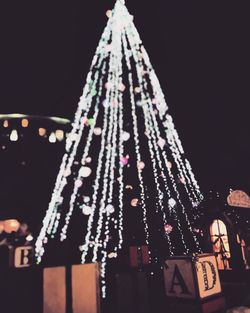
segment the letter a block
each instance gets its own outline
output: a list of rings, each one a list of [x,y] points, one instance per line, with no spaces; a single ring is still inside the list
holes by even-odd
[[[196,299],[202,300],[212,296],[219,295],[221,292],[221,287],[219,275],[216,260],[214,254],[202,254],[194,257],[190,256],[177,257],[179,256],[168,258],[165,262],[164,271],[164,275],[166,295],[173,298]]]

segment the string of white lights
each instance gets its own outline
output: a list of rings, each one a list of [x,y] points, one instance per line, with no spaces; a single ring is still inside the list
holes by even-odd
[[[159,115],[161,119],[167,127],[171,126],[175,140],[175,143],[181,154],[185,154],[180,140],[177,132],[175,128],[173,122],[169,125],[168,121],[165,116],[168,109],[165,98],[158,79],[153,68],[146,50],[142,46],[142,56],[150,74],[151,83],[153,88],[153,91],[157,100],[157,107],[159,110]],[[203,198],[196,180],[193,173],[191,166],[187,168],[193,184],[193,187],[190,182],[190,187],[196,199],[196,193],[201,201]],[[142,42],[139,34],[133,23],[129,23],[135,36],[135,40],[139,45],[143,43]],[[183,163],[181,169],[186,170],[185,165],[184,167]],[[189,181],[188,175],[186,173],[185,177]],[[179,160],[182,161],[182,159]]]
[[[129,58],[127,43],[125,40],[123,43],[124,45],[125,57],[128,69],[130,71],[128,75],[129,79],[129,89],[130,93],[131,109],[133,125],[134,139],[136,156],[137,160],[137,164],[139,164],[142,160],[140,150],[140,146],[138,129],[138,125],[136,111],[136,107],[134,95],[133,80],[131,71],[131,67],[130,63]],[[147,220],[147,212],[145,200],[145,190],[143,178],[142,173],[142,169],[139,167],[137,167],[137,171],[139,180],[139,184],[141,192],[140,194],[141,196],[141,203],[143,214],[143,219],[145,234],[145,240],[148,245],[149,241],[149,228]],[[126,31],[127,36],[129,36],[129,34],[127,34],[127,28]]]

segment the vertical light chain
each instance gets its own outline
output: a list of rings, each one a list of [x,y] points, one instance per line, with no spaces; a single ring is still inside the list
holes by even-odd
[[[97,169],[96,180],[95,178],[94,189],[92,199],[92,211],[89,217],[87,229],[87,233],[85,238],[85,242],[83,246],[82,247],[82,254],[81,259],[82,263],[86,263],[86,258],[88,251],[90,241],[90,237],[93,230],[92,227],[95,212],[96,208],[96,204],[99,190],[100,183],[99,183],[102,167],[103,166],[105,165],[103,160],[105,148],[105,142],[106,142],[105,138],[108,125],[108,115],[107,113],[110,109],[110,107],[105,106],[104,126],[103,133],[102,131],[101,149],[99,155]],[[109,70],[107,82],[111,82],[113,79],[113,73],[111,70],[114,57],[112,53],[109,62]],[[108,88],[106,94],[106,98],[108,102],[109,105],[112,105],[112,95],[111,90],[112,89]]]
[[[153,88],[153,90],[157,97],[160,103],[160,117],[163,121],[164,123],[164,116],[166,112],[168,109],[163,92],[162,91],[159,81],[155,73],[151,63],[148,55],[145,49],[143,49],[143,57],[148,69],[151,73],[151,80]],[[198,185],[196,180],[195,179],[192,170],[190,165],[189,172],[191,171],[192,174],[190,174],[193,184],[200,199],[202,199],[202,196]],[[175,125],[172,125],[174,130],[175,131],[174,136],[176,140],[176,144],[181,153],[184,154],[184,151],[181,143],[179,139],[178,134],[174,126]],[[130,25],[133,29],[134,32],[136,36],[136,41],[141,44],[142,43],[138,32],[136,28],[133,23],[130,23]],[[190,187],[194,187],[191,184]]]
[[[130,88],[129,86],[131,105],[132,112],[133,128],[134,135],[135,149],[137,161],[137,165],[142,160],[140,151],[140,147],[138,129],[138,125],[136,112],[136,108],[134,95],[133,82],[130,63],[129,58],[127,43],[128,42],[124,41],[125,57],[128,69],[129,69],[129,80]],[[141,192],[141,202],[143,214],[143,220],[145,232],[145,240],[148,245],[149,243],[149,229],[147,219],[147,213],[145,199],[145,192],[144,183],[142,175],[142,171],[138,166],[137,170]]]
[[[163,216],[163,220],[164,224],[167,224],[167,219],[163,203],[164,194],[160,187],[159,179],[158,175],[157,164],[159,161],[157,157],[158,156],[155,156],[153,147],[151,134],[152,130],[149,125],[147,116],[146,107],[146,101],[147,103],[146,95],[148,95],[147,87],[143,83],[143,81],[141,69],[141,63],[137,55],[137,47],[136,42],[131,42],[132,37],[131,39],[132,32],[130,28],[129,30],[129,34],[128,39],[131,47],[132,55],[134,59],[136,65],[136,69],[138,78],[139,85],[142,90],[141,94],[143,113],[144,111],[144,119],[146,131],[146,133],[148,137],[148,143],[151,160],[153,168],[153,171],[154,179],[158,195],[157,200],[158,206],[159,206]],[[170,255],[173,255],[172,245],[169,234],[166,235],[169,247]],[[125,54],[129,55],[128,54],[128,51],[126,49]]]

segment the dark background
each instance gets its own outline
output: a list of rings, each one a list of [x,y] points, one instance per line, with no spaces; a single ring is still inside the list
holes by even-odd
[[[250,54],[249,43],[250,20],[246,1],[206,1],[126,0],[128,8],[135,17],[135,22],[164,90],[176,127],[179,132],[186,153],[193,167],[194,172],[203,190],[215,189],[238,188],[249,192],[250,180],[250,146],[249,137],[250,129],[248,107],[250,98],[249,93]],[[59,1],[55,0],[42,2],[26,1],[9,1],[1,4],[0,71],[0,113],[21,113],[60,116],[72,119],[83,87],[90,63],[107,19],[105,15],[106,10],[112,8],[115,1],[105,0]]]

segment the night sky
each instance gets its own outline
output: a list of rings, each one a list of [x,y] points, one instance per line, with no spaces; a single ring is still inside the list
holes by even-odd
[[[248,108],[250,100],[249,89],[250,57],[249,40],[250,22],[247,1],[214,1],[206,2],[202,1],[136,0],[126,0],[129,10],[135,17],[135,22],[159,78],[186,153],[192,165],[195,174],[203,190],[215,189],[222,190],[230,187],[250,191],[250,128]],[[105,12],[114,6],[114,1],[106,0],[59,1],[55,0],[42,2],[26,1],[8,1],[0,11],[1,30],[0,69],[0,113],[23,113],[59,116],[69,118],[73,117],[95,49],[107,20]]]

